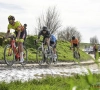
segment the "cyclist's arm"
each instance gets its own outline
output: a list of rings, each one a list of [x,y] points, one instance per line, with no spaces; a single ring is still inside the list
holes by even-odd
[[[5,38],[9,38],[8,37],[10,34],[10,30],[9,27],[5,36]]]
[[[73,41],[71,39],[70,44],[71,42],[71,47],[73,47]]]
[[[42,36],[42,31],[41,30],[38,34],[38,39],[39,41],[41,34]]]
[[[19,39],[21,32],[21,28],[22,30],[21,26],[18,26],[17,28],[18,34],[16,38]]]
[[[8,38],[8,37],[10,33],[10,30],[9,25],[8,23],[7,29],[7,33],[6,33],[4,38]]]
[[[41,32],[39,32],[38,37],[39,40],[40,38]]]

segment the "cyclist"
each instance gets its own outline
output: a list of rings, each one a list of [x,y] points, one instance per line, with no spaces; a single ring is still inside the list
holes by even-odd
[[[27,35],[27,24],[24,24],[24,29],[25,35],[24,42],[25,42]]]
[[[98,51],[98,47],[96,43],[95,43],[93,47],[94,55],[95,60],[96,58],[96,54]]]
[[[54,60],[55,62],[57,57],[56,52],[56,48],[57,40],[55,36],[51,34],[50,39],[50,46],[54,47],[53,48],[54,54],[53,58],[54,56]]]
[[[9,23],[7,28],[7,30],[8,28],[7,33],[5,37],[6,38],[9,36],[11,28],[12,29],[14,29],[15,30],[16,40],[18,43],[20,56],[20,61],[22,64],[24,60],[23,55],[23,45],[24,39],[26,36],[25,37],[25,32],[24,28],[20,22],[19,21],[15,21],[15,17],[11,15],[9,16],[8,17],[8,21]]]
[[[79,47],[79,41],[76,37],[75,39],[75,36],[72,36],[71,45],[72,49],[73,47],[73,51],[74,53],[76,47],[79,55],[80,58]],[[73,54],[74,58],[76,57],[74,56]]]
[[[39,41],[41,34],[43,37],[43,41],[45,45],[46,43],[48,47],[48,51],[49,51],[50,39],[50,35],[51,37],[50,30],[49,32],[46,26],[43,26],[42,30],[41,30],[38,35],[38,39]]]

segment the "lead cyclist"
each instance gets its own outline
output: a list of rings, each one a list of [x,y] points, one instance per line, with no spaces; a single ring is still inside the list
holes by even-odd
[[[24,28],[20,22],[19,21],[15,21],[15,17],[11,15],[8,16],[8,21],[9,23],[7,29],[8,29],[5,37],[6,38],[10,36],[10,31],[12,28],[15,32],[16,37],[16,41],[18,42],[20,57],[20,63],[23,63],[24,60],[23,55],[23,46],[24,38],[26,37]]]

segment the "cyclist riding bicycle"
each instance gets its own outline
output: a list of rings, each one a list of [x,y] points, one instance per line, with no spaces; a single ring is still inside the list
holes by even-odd
[[[51,34],[50,41],[50,46],[52,46],[54,53],[53,58],[54,56],[54,60],[55,62],[57,57],[56,52],[56,48],[57,40],[55,36]]]
[[[76,37],[75,39],[75,36],[72,36],[71,45],[72,49],[73,47],[73,51],[74,53],[76,47],[79,55],[80,58],[79,47],[79,41]],[[74,58],[76,57],[74,56],[73,54]]]
[[[96,54],[98,51],[98,47],[96,43],[95,43],[93,47],[94,55],[95,60],[96,58]]]
[[[20,57],[20,63],[23,63],[24,60],[23,55],[23,46],[24,38],[26,37],[25,32],[25,30],[21,23],[19,21],[15,21],[15,17],[11,15],[9,16],[8,17],[8,21],[9,23],[7,29],[8,29],[5,37],[6,39],[10,34],[10,30],[13,29],[16,31],[14,32],[16,37],[16,41],[18,42]]]
[[[27,24],[24,24],[24,31],[25,29],[24,33],[25,31],[25,35],[24,42],[26,40],[27,34]],[[24,44],[24,43],[23,42],[23,44]]]
[[[38,35],[38,39],[39,41],[41,34],[43,37],[43,43],[47,45],[48,46],[48,50],[49,52],[50,39],[50,35],[51,37],[50,30],[49,32],[46,26],[43,26],[42,30],[41,30]]]

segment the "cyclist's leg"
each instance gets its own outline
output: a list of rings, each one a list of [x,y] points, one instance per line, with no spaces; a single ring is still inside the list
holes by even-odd
[[[74,53],[75,49],[75,45],[74,43],[72,47],[73,49],[73,56],[75,59],[75,54]]]
[[[77,45],[76,47],[78,52],[79,58],[80,58],[79,46]]]
[[[56,42],[50,41],[50,45],[53,49],[53,59],[55,62],[57,58],[56,49]]]
[[[56,47],[56,43],[53,48],[54,54],[54,60],[55,62],[57,58]]]
[[[49,49],[50,44],[50,38],[49,37],[45,37],[45,40],[44,40],[48,47],[48,51],[50,48]]]
[[[94,57],[95,55],[95,59],[98,59],[98,53],[97,55],[98,52],[96,48],[94,51],[95,53]]]
[[[23,54],[23,44],[25,36],[25,32],[23,30],[20,35],[20,38],[18,46],[19,46],[20,59],[20,62],[23,62],[24,61]]]
[[[52,41],[50,41],[50,45],[53,49],[54,54],[56,54],[56,43]]]

